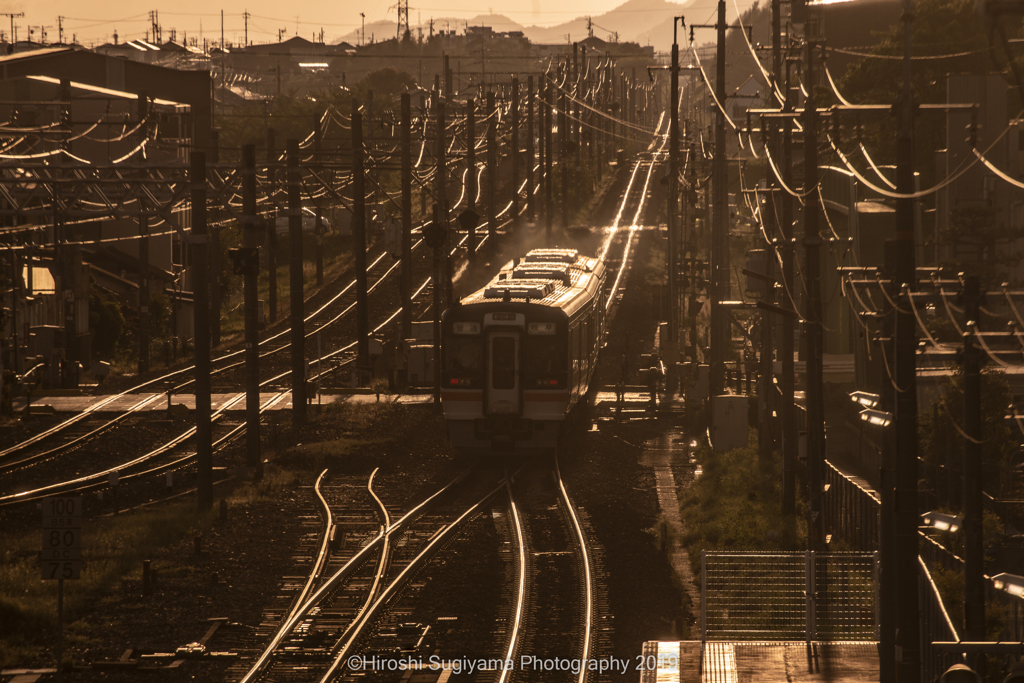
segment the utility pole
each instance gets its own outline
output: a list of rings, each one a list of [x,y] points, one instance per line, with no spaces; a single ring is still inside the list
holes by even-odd
[[[674,375],[674,366],[677,335],[677,318],[676,313],[677,303],[676,284],[677,222],[678,212],[677,205],[679,194],[678,178],[679,136],[679,56],[677,30],[678,24],[682,22],[685,30],[685,18],[677,15],[673,20],[673,41],[671,53],[670,73],[671,77],[670,90],[669,169],[667,223],[667,270],[668,318],[668,338],[670,369]]]
[[[362,385],[364,371],[369,365],[369,344],[368,289],[366,275],[366,219],[363,132],[362,114],[358,101],[353,98],[351,118],[353,191],[353,208],[352,231],[356,281],[357,309],[357,358],[356,365],[357,383]]]
[[[496,225],[497,221],[496,208],[497,144],[496,138],[497,118],[496,112],[495,97],[493,92],[487,92],[486,98],[487,134],[487,209],[488,235],[492,240],[492,245],[496,234]]]
[[[550,237],[553,221],[552,194],[553,193],[552,182],[552,119],[553,87],[551,81],[547,80],[545,89],[546,93],[544,109],[544,131],[546,156],[545,161],[545,220],[547,233]]]
[[[895,683],[897,679],[896,666],[897,657],[896,638],[898,604],[897,555],[894,544],[895,531],[895,464],[896,458],[894,429],[883,430],[882,456],[880,471],[879,542],[879,632],[879,683]],[[899,296],[895,273],[897,255],[895,240],[885,240],[884,249],[883,286],[889,286],[889,295],[895,298]],[[881,368],[879,380],[882,388],[880,392],[880,407],[882,411],[895,413],[895,390],[888,374],[888,368]],[[884,316],[881,320],[881,337],[893,355],[895,321],[893,316]]]
[[[137,369],[139,376],[149,372],[150,368],[150,314],[149,310],[150,298],[150,287],[149,272],[150,268],[148,226],[149,217],[143,213],[138,217],[139,233],[139,346]]]
[[[793,317],[782,316],[778,321],[779,337],[779,353],[782,369],[780,414],[782,426],[782,459],[783,463],[782,496],[782,513],[791,513],[795,510],[796,486],[795,473],[797,458],[797,440],[794,403]],[[776,106],[788,114],[792,111],[792,100],[788,77],[784,79],[781,43],[781,0],[772,0],[771,8],[773,77]],[[792,198],[787,192],[773,191],[770,195],[773,207],[777,197],[781,205],[779,227],[783,287],[795,292],[793,276],[792,219]],[[790,121],[788,117],[782,117],[783,133],[773,130],[769,140],[776,155],[782,146],[782,172],[789,185],[790,161]],[[771,184],[775,190],[781,190],[772,175]],[[785,87],[785,100],[777,92]],[[774,209],[767,213],[773,217],[777,215]]]
[[[520,160],[519,137],[519,85],[517,77],[513,77],[511,83],[510,103],[511,135],[511,162],[512,182],[511,227],[513,231],[519,227],[519,172]]]
[[[896,479],[894,544],[897,555],[896,566],[898,605],[895,637],[897,682],[904,683],[919,681],[921,664],[918,583],[918,470],[917,396],[916,381],[916,320],[906,299],[901,296],[902,306],[896,307],[895,383],[899,388],[896,398],[895,426]],[[896,201],[896,280],[898,288],[909,297],[916,284],[914,229],[915,199],[907,198],[914,190],[913,153],[913,125],[914,107],[911,80],[911,0],[904,0],[904,37],[902,70],[903,82],[899,103],[899,130],[897,138],[897,192],[905,196]]]
[[[476,196],[478,191],[476,159],[475,103],[473,98],[466,98],[466,132],[467,140],[466,144],[467,174],[467,203],[468,211],[476,212]],[[469,256],[475,254],[477,246],[476,237],[476,226],[472,224],[468,226],[467,244]]]
[[[192,261],[194,269],[194,316],[196,391],[195,397],[196,413],[197,501],[198,511],[203,512],[211,510],[213,505],[211,398],[210,374],[211,366],[209,319],[208,264],[208,238],[206,220],[207,181],[205,152],[193,151],[190,171],[192,215]]]
[[[221,311],[222,307],[221,284],[220,227],[215,227],[209,232],[210,238],[210,246],[208,251],[210,290],[211,347],[215,348],[220,345],[221,337]],[[214,164],[219,164],[219,130],[211,130],[209,152],[207,162]],[[214,209],[213,221],[216,223],[219,216],[218,210]]]
[[[729,219],[728,214],[728,175],[725,130],[725,115],[722,110],[716,111],[713,180],[713,219],[710,273],[711,277],[711,336],[710,391],[712,397],[721,394],[724,389],[724,362],[727,347],[731,341],[725,313],[720,304],[727,296],[729,275],[728,244]],[[725,31],[727,27],[724,0],[719,0],[717,24],[716,97],[721,106],[725,107],[726,95],[725,83],[726,41]]]
[[[442,301],[441,294],[442,264],[441,251],[444,247],[446,240],[445,227],[441,220],[441,207],[436,202],[432,208],[432,215],[433,219],[429,229],[424,228],[425,237],[433,252],[433,281],[432,285],[433,313],[433,402],[435,406],[440,406],[441,396],[441,352],[440,348],[441,330]],[[443,102],[439,105],[443,111]]]
[[[304,348],[305,335],[304,330],[302,218],[300,193],[301,181],[299,170],[299,154],[298,139],[292,138],[287,141],[287,156],[289,171],[288,179],[290,278],[291,369],[292,377],[292,417],[293,429],[297,432],[306,424],[306,368]]]
[[[151,295],[149,276],[150,268],[148,226],[148,216],[141,213],[138,219],[139,231],[139,318],[139,351],[137,369],[140,376],[150,371],[150,320],[149,307]],[[138,97],[138,110],[139,120],[144,129],[144,135],[148,130],[149,102],[147,93],[140,93]],[[69,345],[73,334],[68,339]]]
[[[441,268],[437,275],[438,279],[436,285],[444,295],[446,305],[450,305],[451,301],[450,260],[449,231],[448,233],[449,213],[447,186],[447,177],[448,171],[445,129],[446,125],[446,101],[439,89],[436,94],[437,149],[436,153],[437,163],[437,173],[436,196],[439,204],[437,222],[443,231],[444,241],[442,245]],[[435,358],[435,367],[439,373],[440,356]],[[439,339],[435,339],[435,344],[439,344]]]
[[[319,203],[315,207],[316,271],[316,281],[318,286],[323,286],[323,230],[322,209]],[[313,164],[322,164],[322,136],[319,119],[314,117],[313,124],[313,129],[314,133],[313,142]],[[319,374],[320,368],[318,363],[317,371]]]
[[[243,150],[242,189],[242,235],[243,247],[240,257],[244,280],[245,350],[246,384],[246,463],[257,479],[262,478],[262,462],[260,444],[260,410],[258,328],[258,289],[260,226],[257,212],[255,154],[255,145],[244,145]]]
[[[566,111],[566,96],[564,87],[559,87],[558,92],[559,97],[558,116],[558,159],[560,168],[561,184],[560,190],[561,198],[561,226],[563,230],[568,229],[568,188],[569,182],[568,153],[569,140]]]
[[[19,12],[17,13],[0,13],[0,16],[5,16],[9,17],[11,30],[10,36],[11,44],[13,45],[17,42],[14,23],[14,18],[21,18],[25,16],[24,12]]]
[[[694,28],[715,28],[717,32],[717,44],[715,96],[719,104],[715,119],[715,147],[712,171],[712,207],[713,211],[710,274],[711,309],[710,314],[710,367],[709,388],[711,397],[721,394],[725,388],[724,360],[731,345],[731,336],[726,316],[719,303],[729,298],[730,287],[729,246],[728,174],[724,108],[726,100],[725,80],[726,76],[725,32],[729,27],[726,22],[724,0],[718,0],[718,19],[715,25],[691,25],[691,44]]]
[[[804,277],[807,284],[807,318],[804,324],[807,343],[806,378],[807,429],[808,512],[809,548],[815,551],[827,550],[825,545],[822,503],[822,472],[825,453],[824,430],[824,400],[822,371],[823,351],[822,327],[823,315],[821,296],[819,213],[819,203],[811,195],[817,180],[817,129],[818,121],[814,89],[815,80],[814,61],[817,43],[808,40],[805,73],[808,91],[804,106],[804,194],[809,197],[804,204],[804,242],[805,260]]]
[[[244,11],[243,13],[245,29],[244,30],[244,46],[248,47],[249,43],[248,38],[248,20],[251,15],[248,11]]]
[[[783,465],[782,511],[789,514],[795,511],[798,446],[795,399],[794,319],[783,315],[780,324],[780,352],[782,364],[782,379]],[[794,268],[793,197],[787,192],[781,192],[781,197],[782,279],[791,294],[797,291]],[[792,186],[792,124],[790,116],[782,116],[782,147],[783,155],[782,170],[783,180],[788,186]],[[797,99],[796,90],[790,87],[789,71],[787,66],[785,87],[786,95],[782,110],[787,114],[792,114]]]
[[[534,148],[534,90],[533,75],[529,75],[527,81],[526,106],[526,124],[527,128],[526,137],[526,174],[527,186],[526,202],[529,222],[532,223],[536,221],[535,206],[534,170],[535,159]]]
[[[401,210],[401,271],[400,275],[402,312],[401,323],[403,340],[412,338],[412,315],[411,292],[412,275],[411,238],[412,223],[411,214],[412,171],[411,156],[411,101],[409,92],[401,95],[401,183],[402,187]]]
[[[977,276],[968,276],[964,278],[963,302],[967,331],[963,339],[964,392],[963,397],[964,436],[963,443],[963,510],[965,600],[964,605],[964,640],[985,641],[985,592],[983,531],[982,442],[981,384],[982,351],[976,345],[979,316],[979,281]]]
[[[276,218],[280,213],[280,208],[277,198],[276,176],[277,156],[275,146],[276,130],[268,127],[266,134],[267,148],[267,172],[271,203],[275,207],[274,215],[267,220],[268,238],[267,260],[268,264],[268,298],[269,318],[270,324],[277,323],[277,246],[278,239]]]
[[[546,190],[548,179],[546,160],[548,147],[545,132],[546,125],[545,110],[545,78],[541,75],[537,88],[537,109],[535,113],[539,130],[537,135],[538,145],[538,163],[539,183],[537,200],[544,199],[543,210],[546,228],[550,232],[550,224],[547,215],[548,207]]]

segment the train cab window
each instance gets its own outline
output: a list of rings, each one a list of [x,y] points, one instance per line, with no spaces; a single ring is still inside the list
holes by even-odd
[[[509,336],[494,336],[492,340],[491,352],[492,374],[491,387],[495,389],[510,390],[516,388],[516,338]]]
[[[451,336],[446,340],[445,363],[446,384],[455,387],[471,387],[478,386],[482,375],[482,339],[478,336]]]
[[[545,336],[530,334],[524,338],[524,366],[523,370],[524,388],[531,389],[565,389],[567,374],[566,340],[564,333]]]

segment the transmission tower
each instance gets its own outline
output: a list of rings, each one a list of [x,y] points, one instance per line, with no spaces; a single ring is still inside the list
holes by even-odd
[[[398,24],[397,28],[398,32],[397,37],[398,41],[401,41],[405,33],[409,31],[409,9],[408,0],[398,0],[397,8],[398,16]]]

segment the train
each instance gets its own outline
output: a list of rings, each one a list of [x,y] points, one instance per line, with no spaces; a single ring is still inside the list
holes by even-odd
[[[441,355],[441,401],[451,444],[457,451],[490,450],[534,450],[555,448],[571,413],[588,392],[604,337],[606,322],[606,266],[601,259],[582,255],[575,249],[535,249],[505,265],[488,284],[452,305],[442,316]]]

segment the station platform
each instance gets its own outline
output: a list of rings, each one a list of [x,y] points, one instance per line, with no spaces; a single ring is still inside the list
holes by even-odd
[[[879,673],[877,642],[709,642],[704,645],[702,668],[701,641],[647,641],[643,648],[643,662],[657,663],[656,669],[645,667],[641,673],[640,683],[847,683],[877,681]]]
[[[195,409],[195,395],[186,393],[175,394],[170,397],[163,393],[140,393],[121,396],[44,396],[34,397],[31,406],[31,411],[38,414],[53,413],[76,413],[98,406],[94,411],[120,413],[139,405],[141,411],[191,411]],[[311,396],[310,405],[326,405],[339,403],[364,404],[378,403],[377,393],[347,392],[343,393],[325,393]],[[225,406],[231,411],[245,411],[246,403],[244,393],[211,394],[211,408],[215,411]],[[379,402],[410,404],[429,404],[433,402],[433,393],[387,394],[381,393]],[[260,405],[270,404],[267,410],[288,410],[292,408],[291,393],[270,392],[260,394]],[[23,397],[14,401],[14,413],[22,413],[26,407]]]
[[[76,413],[98,406],[97,412],[121,413],[141,404],[142,411],[167,411],[169,406],[180,406],[178,410],[195,410],[195,395],[186,393],[172,395],[169,402],[167,395],[162,393],[139,393],[121,396],[105,395],[70,396],[66,395],[38,396],[32,397],[31,410],[36,413]],[[623,394],[623,400],[620,404],[614,391],[598,391],[595,402],[599,415],[621,415],[626,418],[652,415],[668,408],[663,403],[656,411],[650,406],[650,393],[631,387]],[[310,405],[343,403],[364,404],[378,402],[377,393],[358,391],[326,392],[311,397]],[[427,390],[410,393],[381,393],[379,401],[403,404],[429,404],[433,402],[433,393]],[[211,395],[211,406],[215,411],[230,403],[229,411],[245,411],[245,398],[237,393],[216,393]],[[263,392],[260,396],[261,406],[278,397],[267,409],[272,410],[286,410],[292,408],[291,393]],[[19,397],[13,403],[14,413],[22,413],[25,407],[24,397]]]

